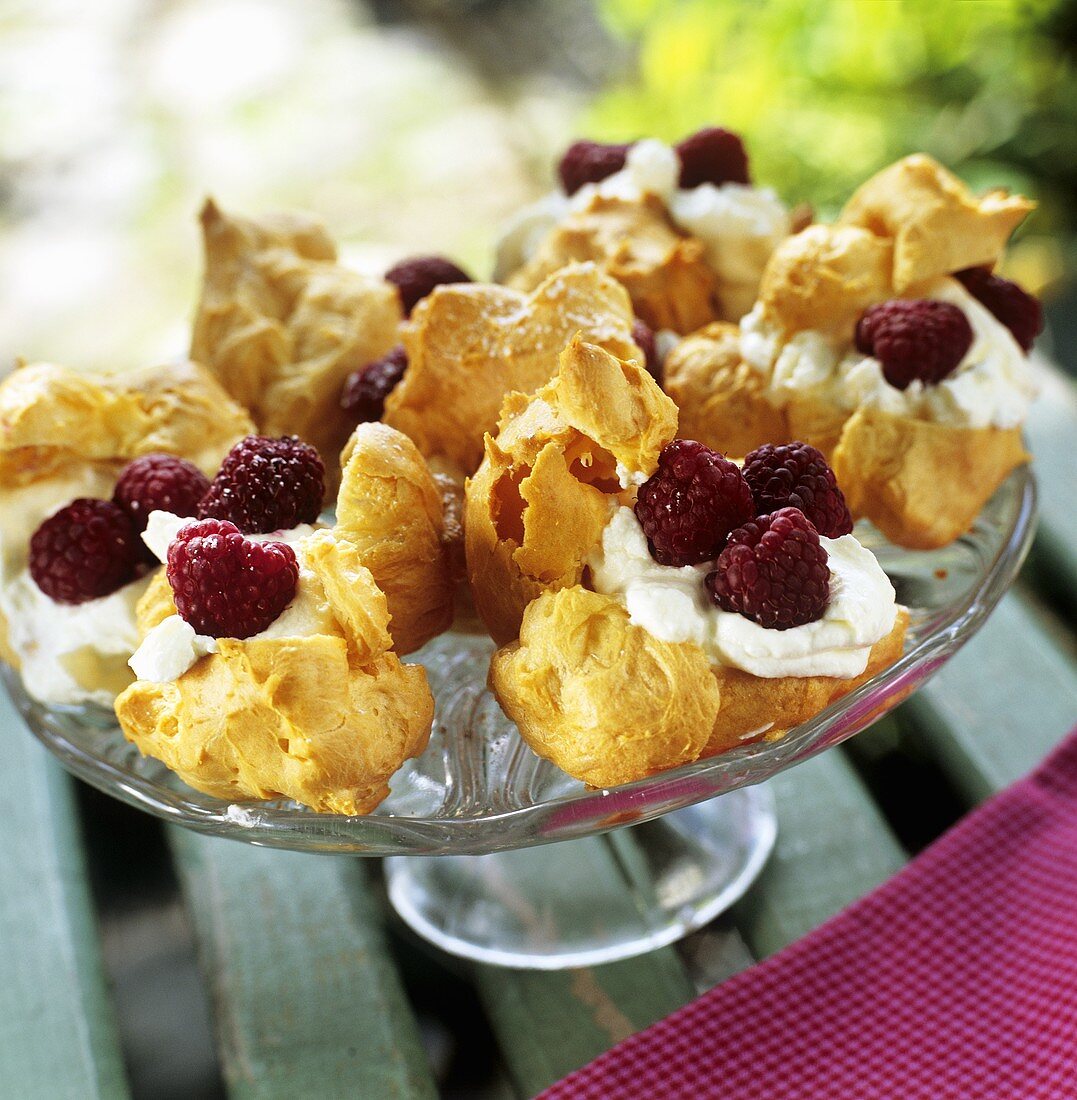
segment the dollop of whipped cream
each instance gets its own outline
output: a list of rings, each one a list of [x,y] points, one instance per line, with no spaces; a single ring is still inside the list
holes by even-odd
[[[780,328],[767,319],[759,303],[741,320],[741,353],[746,362],[769,377],[768,394],[780,406],[797,397],[808,397],[852,411],[861,407],[877,408],[895,415],[925,419],[955,426],[1013,428],[1023,424],[1037,389],[1027,358],[1010,331],[955,279],[943,277],[909,290],[907,297],[948,301],[963,310],[973,331],[973,341],[963,360],[947,378],[931,386],[915,380],[903,391],[886,382],[879,359],[861,354],[851,343],[838,341],[815,329],[796,332],[786,341]]]
[[[29,695],[47,705],[97,705],[110,708],[116,695],[131,681],[126,661],[139,642],[134,608],[148,584],[148,579],[135,580],[108,596],[73,605],[56,602],[39,590],[27,567],[29,541],[40,523],[72,500],[81,497],[110,497],[116,476],[106,468],[86,464],[60,478],[43,479],[24,486],[0,490],[4,522],[0,537],[0,612],[6,621],[9,646],[19,659],[21,677]]]
[[[535,255],[549,231],[570,212],[585,209],[595,195],[638,202],[647,193],[661,197],[675,225],[704,243],[709,264],[718,275],[723,304],[739,316],[752,306],[766,260],[791,229],[790,214],[773,190],[735,183],[705,184],[687,190],[678,186],[680,162],[675,149],[654,139],[644,139],[629,148],[625,168],[596,184],[586,184],[570,197],[555,190],[520,211],[505,226],[498,245],[494,278],[501,282]]]
[[[247,640],[308,636],[316,633],[336,633],[336,620],[321,585],[313,582],[313,576],[303,558],[303,539],[318,529],[314,525],[304,524],[288,530],[244,536],[252,540],[281,542],[293,546],[299,567],[299,577],[295,597],[273,623]],[[172,682],[184,674],[202,657],[218,651],[217,639],[199,634],[178,613],[167,617],[149,631],[130,658],[130,667],[139,679],[157,682]],[[160,561],[165,562],[169,546],[182,526],[192,521],[163,511],[153,511],[149,518],[142,539]]]
[[[830,602],[820,620],[783,631],[764,627],[739,614],[715,607],[703,582],[714,563],[682,567],[663,566],[652,560],[644,533],[631,508],[622,506],[614,513],[597,548],[588,559],[594,590],[622,600],[632,622],[667,642],[694,642],[700,646],[713,664],[731,666],[765,678],[821,676],[851,678],[864,673],[872,646],[892,630],[898,612],[894,588],[872,553],[850,535],[820,540],[827,552],[831,574]]]
[[[110,708],[116,695],[131,681],[125,663],[140,642],[135,609],[150,580],[146,577],[132,582],[107,596],[72,605],[55,602],[39,589],[27,570],[6,586],[3,603],[10,645],[20,659],[20,672],[27,691],[34,699],[49,705],[74,705],[90,703]]]

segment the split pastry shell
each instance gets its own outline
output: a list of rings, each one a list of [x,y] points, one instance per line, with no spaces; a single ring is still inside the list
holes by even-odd
[[[563,351],[557,376],[530,398],[516,393],[507,398],[498,435],[486,437],[484,461],[466,487],[465,534],[469,577],[475,606],[494,639],[500,643],[516,638],[525,607],[543,591],[575,585],[583,576],[586,555],[597,545],[622,490],[618,474],[626,470],[646,478],[657,466],[658,454],[676,432],[676,408],[645,370],[577,337]]]

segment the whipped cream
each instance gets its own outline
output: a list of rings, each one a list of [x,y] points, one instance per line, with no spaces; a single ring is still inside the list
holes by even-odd
[[[588,559],[594,590],[623,600],[631,621],[664,641],[698,643],[713,664],[731,666],[761,677],[809,676],[856,677],[865,671],[872,646],[892,631],[898,610],[893,586],[872,553],[850,535],[820,540],[827,552],[831,574],[830,602],[820,620],[785,630],[768,629],[741,615],[715,607],[703,583],[714,563],[682,567],[662,566],[651,557],[643,531],[631,508],[622,506],[614,513],[597,548]]]
[[[963,360],[947,378],[931,386],[915,380],[903,391],[886,382],[879,359],[859,353],[855,347],[813,330],[800,331],[783,341],[781,330],[767,320],[758,304],[741,322],[741,353],[750,366],[769,376],[768,394],[779,406],[798,396],[805,396],[852,411],[861,407],[877,408],[897,416],[914,417],[962,427],[1018,428],[1025,420],[1037,387],[1026,356],[1009,330],[956,280],[945,276],[909,290],[907,297],[936,299],[954,304],[966,314],[973,332],[973,341]]]
[[[11,647],[19,658],[21,675],[28,694],[48,705],[73,705],[91,703],[110,708],[116,695],[131,682],[126,662],[139,643],[135,606],[149,584],[149,577],[128,584],[108,596],[72,605],[56,602],[42,592],[26,569],[4,587],[2,604]]]
[[[0,529],[0,613],[6,621],[9,646],[18,658],[24,687],[33,698],[48,705],[78,705],[91,703],[110,708],[115,696],[132,680],[126,662],[139,641],[134,609],[149,580],[134,581],[108,596],[73,605],[56,602],[39,590],[27,567],[30,538],[42,521],[78,497],[110,498],[115,482],[115,471],[106,465],[82,464],[61,476],[43,479],[21,487],[5,487],[0,493],[4,521]]]
[[[498,243],[494,278],[501,282],[535,255],[548,233],[570,212],[585,209],[595,195],[638,202],[646,193],[656,195],[665,203],[672,221],[685,232],[703,241],[708,262],[719,278],[721,304],[730,315],[740,316],[752,306],[766,260],[791,229],[790,214],[772,189],[732,183],[717,185],[706,183],[688,190],[678,187],[680,163],[675,149],[661,142],[647,138],[634,144],[628,151],[625,167],[601,182],[582,186],[572,197],[553,191],[517,213],[507,224]]]
[[[322,587],[305,563],[303,552],[303,540],[318,529],[313,525],[303,524],[291,529],[263,534],[249,534],[244,537],[256,541],[274,541],[291,545],[296,554],[299,572],[296,594],[292,601],[266,629],[252,636],[248,640],[307,636],[321,633],[338,634],[336,619]],[[200,634],[177,614],[172,614],[151,629],[131,656],[129,665],[139,679],[157,682],[170,682],[179,678],[204,656],[218,651],[217,639]],[[153,511],[149,518],[142,539],[160,561],[166,562],[168,547],[181,527],[191,521],[163,511]]]

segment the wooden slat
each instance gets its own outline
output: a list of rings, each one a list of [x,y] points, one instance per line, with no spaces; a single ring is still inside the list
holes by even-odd
[[[1077,669],[1066,651],[1067,639],[1055,636],[1016,593],[1005,596],[988,624],[912,699],[899,710],[899,718],[912,735],[919,736],[969,803],[981,801],[1030,770],[1077,722]]]
[[[0,800],[4,838],[0,850],[0,1069],[3,1095],[23,1098],[119,1098],[129,1095],[105,979],[70,781],[26,729],[0,689]]]
[[[370,883],[376,871],[363,861],[262,849],[171,828],[169,837],[187,904],[193,917],[204,972],[211,988],[219,1047],[230,1096],[269,1100],[299,1097],[382,1097],[406,1100],[437,1095],[414,1021],[383,939],[381,910]]]
[[[772,781],[779,818],[778,840],[775,851],[756,884],[734,908],[732,919],[755,956],[760,959],[786,946],[889,877],[903,865],[906,856],[843,753],[832,750],[779,774]]]
[[[662,948],[638,958],[604,965],[557,972],[522,971],[489,966],[475,966],[475,981],[503,1055],[521,1095],[529,1097],[625,1038],[688,1002],[695,992],[682,963],[673,948]],[[622,889],[627,902],[629,891],[623,882],[625,841],[618,837],[620,851],[616,857],[602,837],[534,850],[528,858],[548,864],[553,873],[572,876],[585,891],[590,883],[596,895]]]
[[[1047,587],[1066,597],[1070,613],[1077,604],[1077,453],[1074,446],[1077,435],[1077,390],[1071,380],[1056,370],[1040,371],[1041,392],[1030,413],[1027,433],[1040,493],[1040,522],[1033,559],[1037,571]]]

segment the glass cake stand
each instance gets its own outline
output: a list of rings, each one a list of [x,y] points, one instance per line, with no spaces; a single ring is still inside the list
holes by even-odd
[[[989,502],[969,535],[939,551],[913,552],[889,545],[871,526],[858,525],[858,538],[873,549],[911,613],[907,650],[898,662],[779,741],[753,744],[618,788],[589,789],[529,751],[484,685],[492,643],[475,623],[462,623],[411,657],[426,666],[438,707],[429,748],[394,775],[391,794],[373,814],[357,818],[319,814],[287,801],[231,804],[193,790],[125,741],[110,713],[89,708],[46,708],[27,697],[16,675],[5,670],[7,688],[30,728],[69,771],[116,798],[186,828],[264,846],[316,852],[384,857],[389,898],[399,915],[422,936],[455,955],[503,965],[555,969],[621,959],[672,942],[713,918],[742,894],[766,861],[777,833],[772,801],[764,780],[856,734],[890,710],[936,671],[981,626],[1014,579],[1031,541],[1036,507],[1034,477],[1026,468],[1015,472]]]

